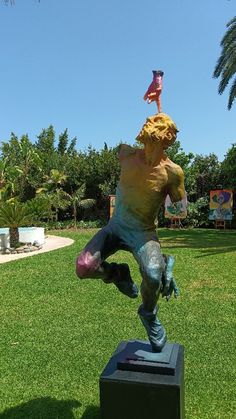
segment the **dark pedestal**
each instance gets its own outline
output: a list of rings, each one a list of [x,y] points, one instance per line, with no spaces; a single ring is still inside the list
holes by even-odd
[[[184,347],[178,344],[166,344],[162,352],[158,354],[154,354],[149,343],[144,341],[130,341],[128,342],[122,341],[114,353],[100,377],[100,393],[101,415],[101,419],[184,419]]]

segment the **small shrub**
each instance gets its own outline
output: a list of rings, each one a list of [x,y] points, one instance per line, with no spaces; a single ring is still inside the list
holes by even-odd
[[[45,228],[47,230],[54,230],[69,229],[73,229],[75,228],[74,224],[74,220],[65,220],[63,221],[55,221],[41,222],[37,224],[39,225],[40,223],[40,226]],[[92,228],[99,228],[103,226],[105,224],[100,220],[98,220],[88,221],[81,220],[77,222],[77,228],[89,229]]]
[[[209,198],[207,197],[202,197],[204,198],[199,198],[196,202],[192,202],[188,203],[188,205],[187,209],[188,213],[187,218],[183,220],[183,224],[190,227],[207,227],[211,224],[208,218],[209,210]]]

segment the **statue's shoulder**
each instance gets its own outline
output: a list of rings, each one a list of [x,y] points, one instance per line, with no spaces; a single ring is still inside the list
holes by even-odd
[[[119,159],[121,160],[130,156],[134,155],[139,151],[138,149],[126,144],[121,144],[119,147]]]
[[[167,191],[170,196],[172,202],[177,202],[183,199],[184,198],[186,194],[184,184],[184,173],[181,167],[173,162],[169,159],[166,159],[166,170],[168,177],[167,187]]]
[[[179,165],[175,163],[171,160],[168,157],[165,162],[165,167],[168,174],[168,175],[172,176],[183,177],[184,174],[182,169]]]

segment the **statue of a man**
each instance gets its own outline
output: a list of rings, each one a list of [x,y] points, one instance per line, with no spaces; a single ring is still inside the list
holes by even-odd
[[[176,284],[172,276],[173,258],[161,254],[160,246],[155,227],[155,220],[160,208],[168,193],[171,198],[172,202],[180,201],[185,195],[183,170],[166,156],[165,151],[175,140],[178,131],[175,124],[168,115],[160,113],[147,119],[142,129],[137,137],[137,141],[144,145],[143,149],[135,148],[125,144],[121,145],[119,154],[121,169],[120,181],[117,188],[115,209],[112,217],[106,226],[98,232],[86,246],[76,261],[76,271],[79,278],[100,278],[106,283],[114,283],[121,292],[131,298],[138,297],[138,288],[131,278],[128,264],[107,263],[106,259],[116,251],[122,249],[131,252],[138,263],[142,279],[141,289],[142,303],[138,311],[139,315],[148,335],[153,350],[157,352],[161,351],[166,341],[166,332],[157,316],[157,303],[160,293],[168,298],[173,290],[177,294]]]

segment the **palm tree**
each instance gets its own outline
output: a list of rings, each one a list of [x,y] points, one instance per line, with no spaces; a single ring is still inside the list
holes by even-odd
[[[15,248],[19,242],[19,232],[18,228],[25,225],[29,224],[32,220],[33,217],[31,211],[30,213],[28,209],[25,204],[20,203],[15,201],[2,202],[0,209],[0,224],[4,227],[9,227],[10,241],[10,247]]]
[[[4,158],[3,160],[0,160],[0,201],[1,201],[14,198],[16,194],[16,187],[17,179],[18,179],[21,172],[19,168],[17,166],[13,167],[8,165],[8,158]]]
[[[221,77],[218,90],[219,94],[222,94],[229,82],[236,72],[236,16],[227,24],[227,30],[220,44],[222,48],[221,54],[218,60],[212,77],[216,78]],[[236,78],[234,78],[229,92],[228,109],[230,110],[232,106],[234,100],[236,96]]]
[[[48,193],[49,202],[51,203],[51,206],[54,210],[55,208],[55,221],[58,221],[59,210],[65,210],[70,205],[69,202],[69,195],[61,188],[57,188],[54,192]]]
[[[77,208],[80,208],[78,207],[85,209],[92,207],[95,203],[96,202],[95,200],[90,198],[84,199],[83,200],[85,193],[85,184],[82,184],[76,191],[69,195],[69,199],[73,208],[74,227],[77,228]]]
[[[42,193],[46,195],[50,201],[51,205],[55,210],[55,220],[58,221],[58,217],[59,209],[65,210],[70,204],[69,199],[70,201],[70,196],[62,188],[63,184],[67,178],[67,177],[64,173],[59,171],[56,169],[52,169],[49,176],[45,175],[45,181],[42,187],[35,192],[38,194]]]
[[[6,182],[6,159],[2,160],[0,160],[0,201],[2,197],[2,193],[5,192]]]

